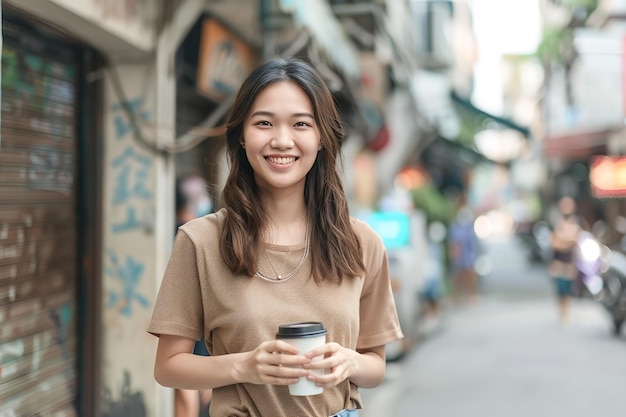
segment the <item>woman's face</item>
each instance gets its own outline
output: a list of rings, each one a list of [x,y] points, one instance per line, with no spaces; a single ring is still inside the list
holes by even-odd
[[[266,88],[257,96],[244,122],[243,137],[247,158],[255,173],[255,181],[261,188],[273,191],[303,191],[306,175],[314,164],[320,147],[320,134],[315,121],[312,103],[304,91],[292,81],[279,81]]]

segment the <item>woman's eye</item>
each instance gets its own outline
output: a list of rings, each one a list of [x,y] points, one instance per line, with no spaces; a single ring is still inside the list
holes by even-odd
[[[310,126],[310,124],[306,122],[298,122],[294,125],[297,127],[303,127]]]
[[[260,121],[256,123],[256,125],[265,126],[270,126],[270,123],[266,121]]]

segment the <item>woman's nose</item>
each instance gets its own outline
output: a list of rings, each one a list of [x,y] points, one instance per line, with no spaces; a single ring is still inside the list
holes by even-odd
[[[278,149],[287,149],[293,146],[294,142],[291,134],[288,129],[278,129],[275,136],[271,141],[270,145]]]

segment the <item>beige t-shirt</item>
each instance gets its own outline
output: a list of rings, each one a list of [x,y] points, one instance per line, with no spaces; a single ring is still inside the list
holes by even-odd
[[[313,321],[323,322],[328,331],[327,342],[336,342],[351,349],[366,348],[383,345],[403,337],[400,327],[391,290],[386,251],[380,237],[364,222],[354,219],[353,226],[360,239],[367,273],[361,277],[344,279],[341,285],[331,284],[317,285],[311,277],[311,256],[294,277],[281,281],[273,281],[233,274],[225,265],[220,254],[220,231],[227,211],[223,210],[189,222],[179,229],[154,308],[153,316],[147,331],[155,335],[164,334],[178,335],[196,340],[205,335],[205,341],[211,356],[255,350],[261,342],[274,339],[280,324]],[[211,417],[252,416],[290,417],[299,416],[330,416],[344,409],[361,408],[361,400],[356,386],[347,380],[319,395],[299,397],[290,395],[287,386],[246,384],[236,384],[214,389],[210,411]],[[273,268],[267,261],[266,249],[277,260],[276,252],[284,252],[286,265],[274,266],[286,271],[294,269],[303,257],[304,244],[289,246],[265,244],[259,256],[259,269],[269,275]]]

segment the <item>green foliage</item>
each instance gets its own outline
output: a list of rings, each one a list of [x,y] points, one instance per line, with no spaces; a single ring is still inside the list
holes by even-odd
[[[548,27],[544,29],[544,34],[536,52],[536,56],[543,62],[556,62],[562,64],[566,62],[569,55],[567,52],[567,48],[571,45],[572,37],[572,30],[567,28]]]
[[[435,221],[439,221],[449,226],[455,215],[455,209],[453,203],[442,195],[432,184],[429,184],[411,191],[411,196],[414,206],[423,212],[429,222]]]
[[[584,8],[589,14],[598,7],[598,0],[562,0],[560,4],[572,10],[580,8]]]
[[[547,63],[552,62],[560,64],[566,64],[570,63],[574,56],[573,49],[573,33],[574,27],[584,25],[584,21],[598,6],[599,0],[561,0],[555,2],[559,5],[569,10],[572,14],[572,19],[566,27],[557,27],[549,26],[544,28],[544,34],[535,54],[542,62]]]
[[[459,117],[460,125],[460,130],[456,140],[460,143],[470,148],[473,148],[475,143],[474,139],[477,133],[480,132],[486,128],[486,118],[473,111],[457,106],[457,113]]]

